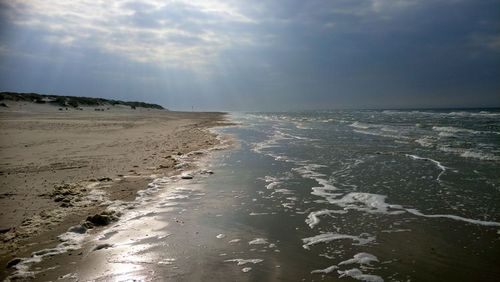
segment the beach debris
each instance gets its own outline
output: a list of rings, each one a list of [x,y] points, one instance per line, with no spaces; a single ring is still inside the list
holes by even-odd
[[[181,175],[181,179],[193,179],[194,176],[192,174],[188,173],[182,173]]]
[[[21,258],[14,258],[8,262],[6,266],[8,268],[9,268],[13,267],[21,262]]]
[[[190,155],[202,155],[206,152],[199,150],[195,151],[193,151],[188,154],[188,155],[192,156]]]
[[[100,244],[94,247],[93,250],[93,251],[102,250],[100,249],[105,249],[113,247],[113,245],[109,243],[102,243],[104,244]]]
[[[211,170],[204,169],[199,173],[203,174],[207,174],[211,175],[215,173]]]
[[[221,233],[222,234],[218,234],[216,237],[217,239],[221,239],[226,237],[226,235]]]
[[[108,177],[101,177],[103,178],[99,178],[98,181],[103,182],[107,182],[112,181],[112,179]]]
[[[174,168],[176,169],[180,169],[189,165],[186,163],[178,163],[176,164],[175,164]]]
[[[59,184],[54,186],[54,190],[48,195],[56,202],[61,202],[61,207],[65,208],[74,206],[74,202],[81,201],[81,198],[87,190],[85,188],[72,184],[63,183],[65,184]]]
[[[0,228],[0,234],[6,233],[10,231],[12,228],[10,227],[6,227],[8,228]]]
[[[78,225],[70,227],[68,230],[68,232],[71,232],[81,234],[85,234],[88,228],[82,224],[83,225]]]
[[[103,211],[102,213],[96,214],[92,216],[88,216],[86,220],[86,223],[90,223],[90,225],[88,224],[84,227],[93,226],[104,226],[108,225],[112,222],[118,220],[119,215],[117,212],[113,211]]]

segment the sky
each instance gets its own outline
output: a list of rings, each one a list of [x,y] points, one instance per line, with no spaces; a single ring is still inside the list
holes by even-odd
[[[185,0],[171,1],[147,0],[0,0],[0,91],[31,92],[50,94],[98,97],[157,103],[174,110],[265,111],[353,108],[500,107],[500,0],[335,0],[327,1],[283,0],[249,1]]]

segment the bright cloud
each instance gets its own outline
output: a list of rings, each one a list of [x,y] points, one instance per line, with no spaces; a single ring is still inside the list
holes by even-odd
[[[235,6],[217,1],[168,1],[146,0],[135,1],[119,0],[113,1],[63,0],[53,1],[13,1],[6,3],[8,10],[7,17],[17,25],[42,30],[45,34],[45,40],[52,44],[79,46],[101,50],[111,54],[121,55],[138,62],[152,62],[173,67],[194,67],[208,63],[218,55],[221,50],[234,46],[252,44],[255,40],[248,34],[235,32],[229,27],[255,24],[255,20],[247,16]]]

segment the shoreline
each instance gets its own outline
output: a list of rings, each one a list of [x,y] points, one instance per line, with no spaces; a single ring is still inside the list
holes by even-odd
[[[15,258],[31,256],[34,251],[52,247],[60,243],[58,236],[73,226],[80,224],[91,217],[102,219],[103,212],[114,202],[132,202],[136,197],[138,191],[146,188],[153,179],[164,176],[170,177],[192,167],[182,163],[179,157],[194,151],[210,149],[220,144],[219,136],[207,129],[228,124],[225,113],[192,113],[186,112],[114,110],[105,113],[81,112],[55,112],[46,107],[41,111],[25,104],[23,112],[0,112],[0,125],[7,137],[0,143],[4,162],[0,164],[0,175],[5,189],[0,200],[4,209],[1,214],[1,238],[0,261],[3,280],[14,271]],[[20,203],[29,203],[31,209],[20,216],[18,210],[22,208]],[[115,220],[113,214],[104,223],[94,222],[98,225],[107,225]],[[20,152],[35,155],[32,159],[25,160]],[[86,158],[92,161],[80,165],[78,161]],[[17,186],[22,180],[26,185],[24,190]],[[116,152],[116,147],[128,153]],[[54,129],[47,134],[46,128]]]

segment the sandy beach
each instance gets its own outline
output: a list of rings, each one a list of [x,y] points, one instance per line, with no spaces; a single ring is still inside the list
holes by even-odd
[[[32,251],[55,245],[58,241],[56,236],[63,233],[71,226],[84,222],[86,218],[93,217],[95,226],[104,225],[114,220],[115,215],[101,214],[106,208],[107,200],[129,201],[134,199],[138,190],[144,189],[153,177],[168,176],[176,173],[175,169],[182,165],[176,157],[194,151],[211,147],[219,143],[216,135],[206,130],[223,122],[224,113],[176,112],[139,108],[133,110],[127,107],[111,106],[97,112],[92,106],[82,110],[68,109],[61,110],[53,106],[9,101],[0,111],[0,156],[0,181],[1,185],[0,198],[0,238],[2,242],[0,252],[1,280],[12,271],[5,267],[14,257],[29,257]]]

